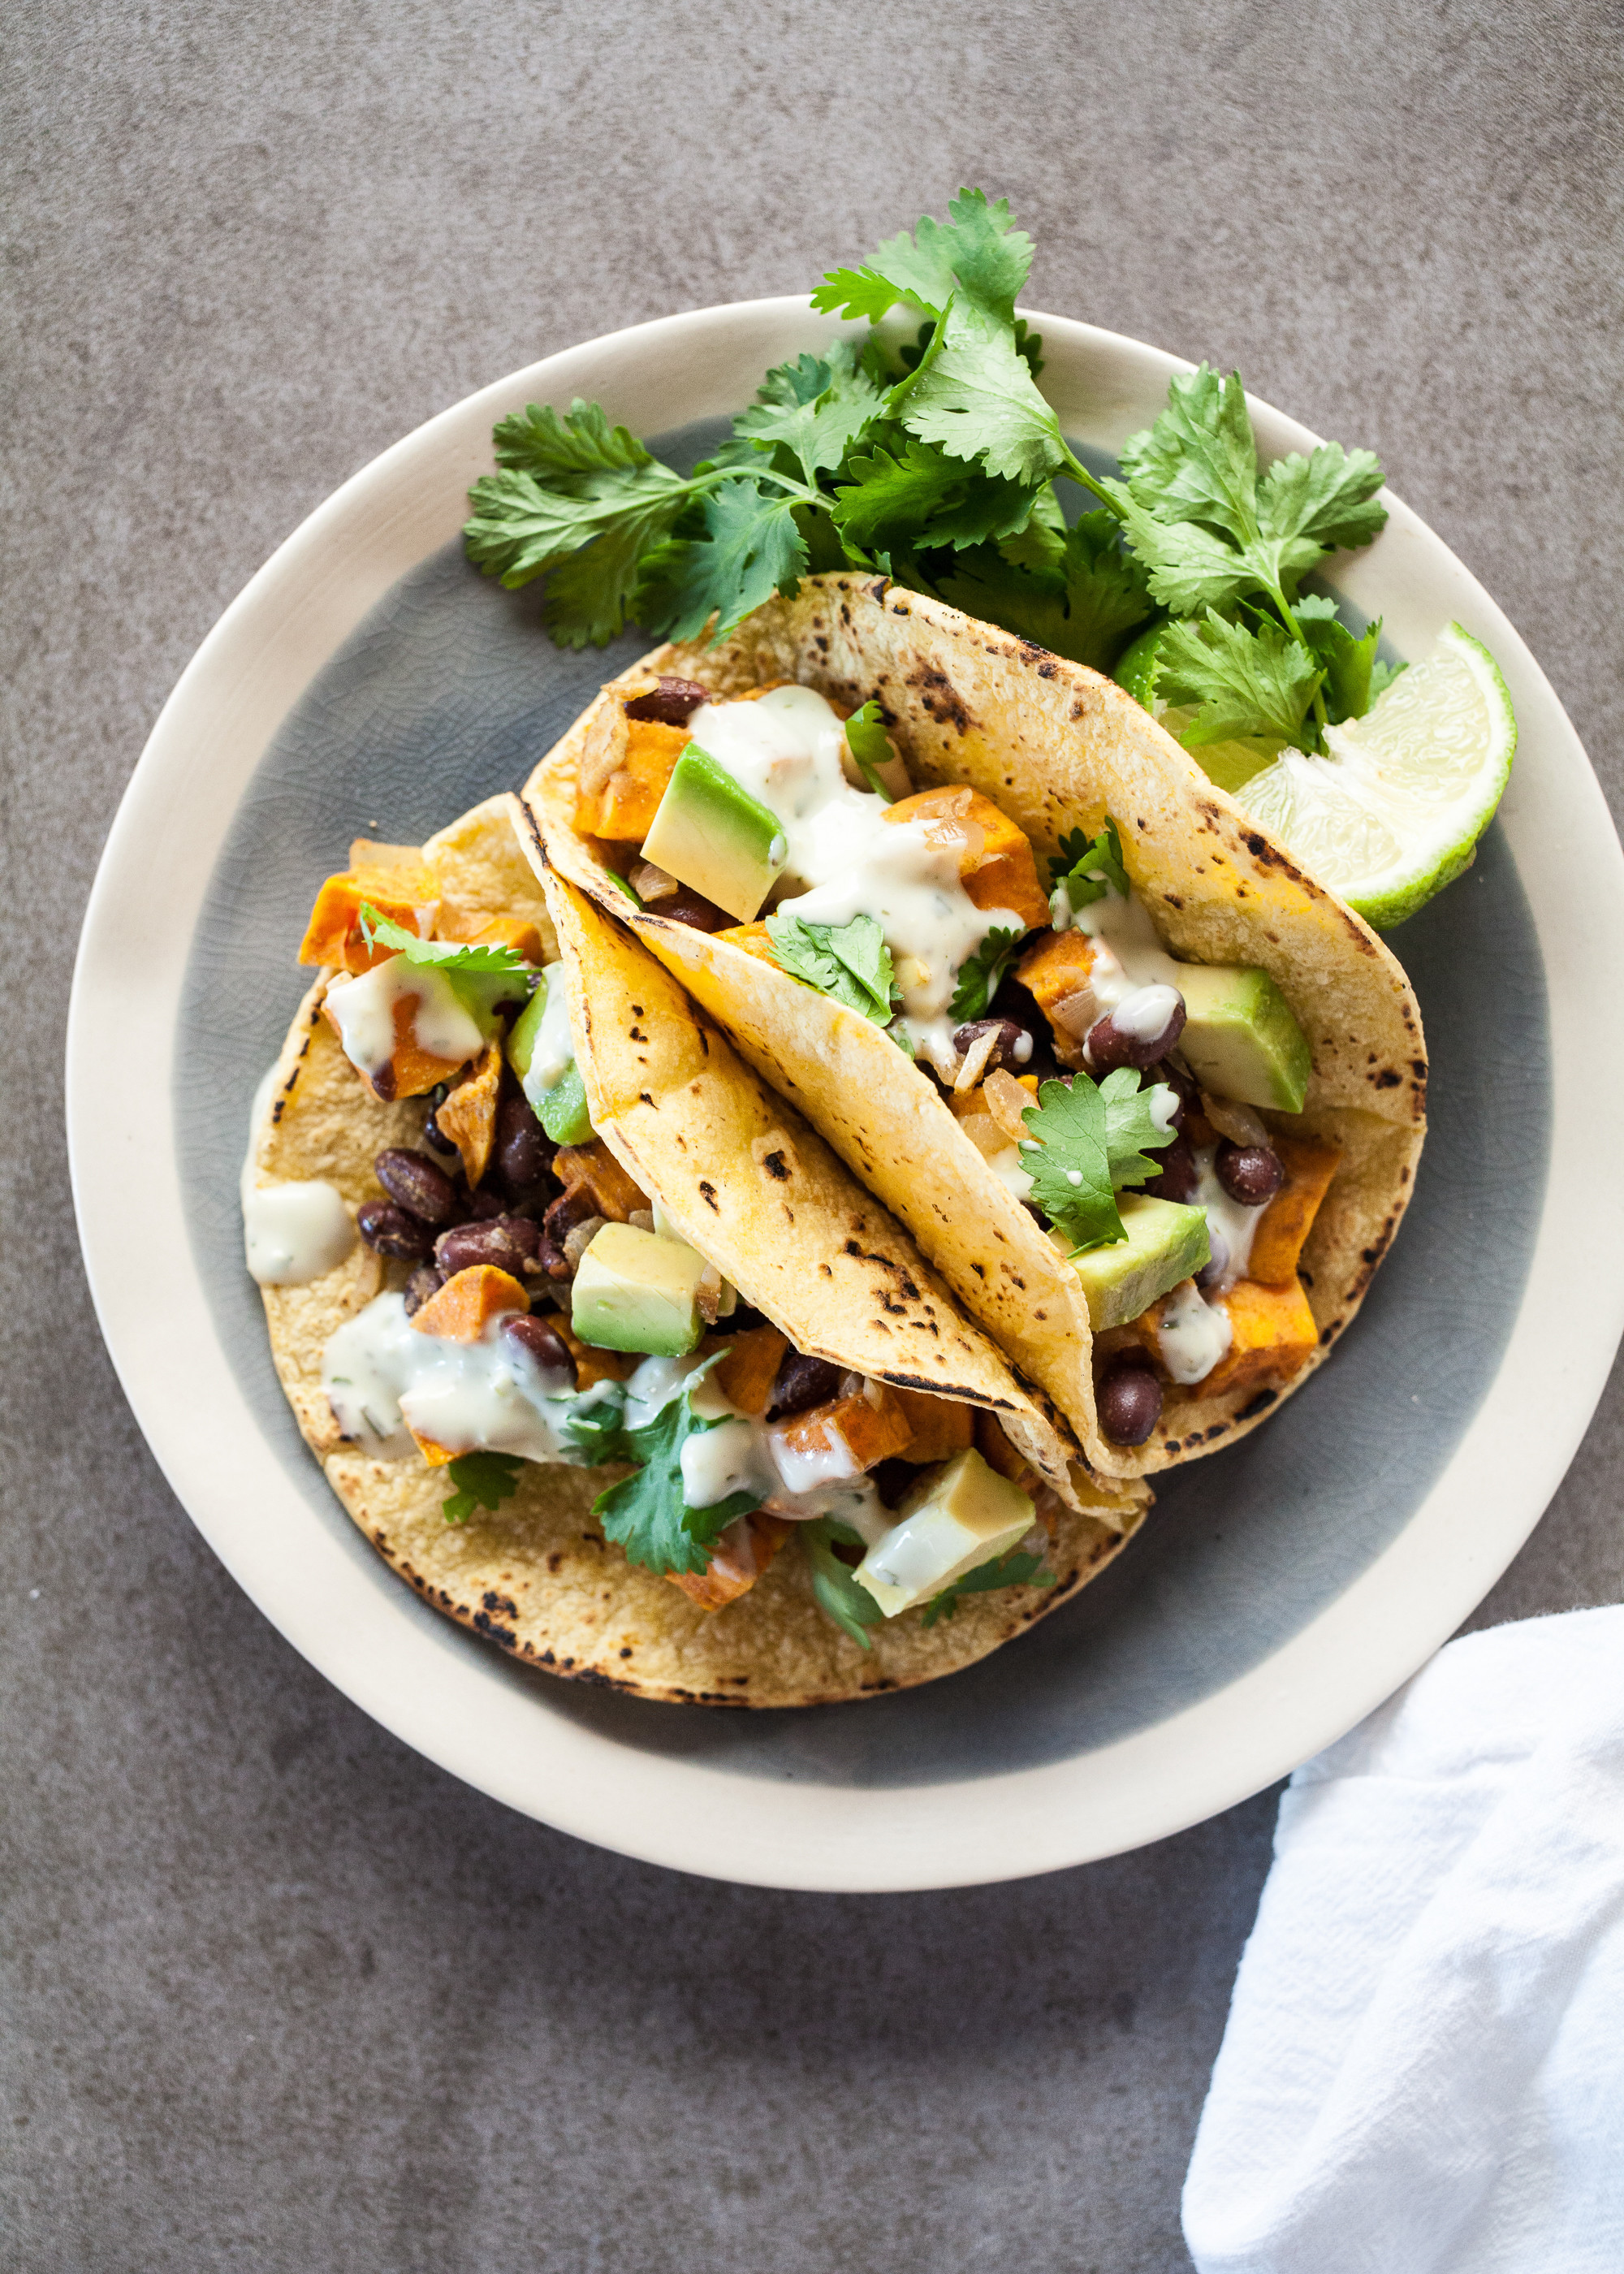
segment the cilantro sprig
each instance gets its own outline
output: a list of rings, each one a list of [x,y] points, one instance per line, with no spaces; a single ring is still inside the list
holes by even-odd
[[[894,755],[885,728],[879,702],[869,699],[846,722],[845,732],[846,744],[868,790],[888,804],[894,802],[880,779],[879,769],[890,762]]]
[[[987,1563],[976,1566],[929,1600],[924,1610],[921,1623],[928,1630],[944,1616],[951,1618],[955,1615],[959,1601],[966,1596],[1016,1585],[1051,1586],[1056,1584],[1056,1575],[1046,1569],[1042,1555],[1016,1548]]]
[[[891,957],[880,924],[871,916],[861,915],[840,927],[806,922],[782,910],[765,920],[776,959],[786,971],[880,1025],[890,1024],[900,1002]]]
[[[687,1505],[680,1464],[682,1449],[689,1438],[722,1424],[694,1415],[693,1393],[726,1352],[719,1352],[684,1378],[680,1389],[643,1426],[622,1429],[614,1451],[606,1443],[598,1458],[626,1458],[640,1463],[635,1473],[600,1493],[592,1508],[607,1538],[623,1547],[628,1560],[658,1573],[704,1571],[713,1547],[730,1523],[759,1506],[759,1495],[744,1489],[697,1510]]]
[[[1117,1068],[1097,1085],[1082,1071],[1064,1081],[1052,1080],[1040,1087],[1038,1107],[1025,1111],[1021,1118],[1033,1134],[1020,1144],[1021,1160],[1032,1180],[1030,1197],[1078,1253],[1125,1239],[1116,1195],[1120,1191],[1143,1183],[1158,1172],[1150,1153],[1169,1145],[1176,1132],[1155,1118],[1160,1103],[1167,1094],[1162,1085],[1141,1086],[1140,1075],[1132,1068]]]
[[[380,915],[370,903],[362,902],[359,913],[362,934],[369,949],[380,944],[418,965],[437,967],[450,975],[532,974],[533,968],[512,946],[498,943],[470,944],[424,939]]]
[[[949,1007],[949,1017],[959,1022],[979,1019],[985,1014],[1025,934],[1018,929],[996,926],[987,933],[978,948],[959,967],[955,991]]]
[[[459,1456],[447,1465],[446,1473],[454,1488],[441,1506],[447,1523],[465,1523],[477,1507],[492,1511],[515,1495],[518,1487],[518,1472],[524,1465],[521,1457],[492,1450],[477,1450]]]
[[[835,1517],[827,1517],[799,1524],[796,1528],[810,1565],[814,1598],[823,1611],[866,1651],[872,1647],[865,1630],[881,1622],[883,1615],[876,1599],[854,1577],[853,1569],[834,1552],[837,1545],[861,1547],[864,1541],[854,1528]]]
[[[1104,829],[1090,840],[1079,831],[1068,832],[1060,841],[1059,858],[1050,863],[1050,900],[1055,923],[1069,922],[1078,912],[1110,893],[1127,899],[1130,888],[1116,825],[1108,816]]]

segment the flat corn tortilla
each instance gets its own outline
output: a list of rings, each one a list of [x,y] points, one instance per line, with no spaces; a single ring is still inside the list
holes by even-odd
[[[1365,923],[1297,868],[1124,691],[1096,673],[886,581],[839,574],[804,579],[793,599],[773,599],[717,646],[664,645],[621,676],[624,682],[669,673],[731,696],[782,678],[811,686],[848,709],[877,697],[916,787],[962,783],[989,795],[1050,859],[1066,833],[1117,823],[1130,877],[1171,953],[1194,962],[1260,965],[1286,993],[1311,1047],[1314,1068],[1303,1115],[1264,1119],[1338,1143],[1343,1159],[1304,1250],[1301,1273],[1320,1337],[1313,1357],[1287,1385],[1211,1396],[1173,1389],[1153,1436],[1139,1449],[1114,1445],[1097,1426],[1089,1319],[1079,1283],[1040,1226],[990,1170],[931,1083],[873,1023],[731,944],[631,906],[596,844],[573,828],[577,761],[609,688],[538,766],[524,790],[552,865],[636,933],[778,1091],[793,1099],[869,1189],[901,1220],[970,1314],[1072,1424],[1089,1462],[1106,1477],[1144,1476],[1235,1441],[1308,1377],[1352,1318],[1408,1205],[1425,1130],[1426,1061],[1419,1010],[1399,963]]]
[[[929,1630],[914,1613],[874,1629],[871,1652],[854,1645],[815,1604],[807,1560],[788,1543],[748,1594],[710,1614],[605,1540],[590,1510],[612,1472],[526,1465],[511,1500],[453,1525],[443,1517],[447,1480],[418,1459],[377,1460],[342,1440],[321,1387],[322,1350],[336,1329],[408,1272],[358,1243],[343,1261],[306,1286],[262,1288],[274,1361],[301,1429],[337,1497],[379,1553],[434,1607],[533,1667],[657,1700],[765,1707],[834,1702],[909,1686],[972,1664],[1076,1593],[1124,1545],[1149,1503],[1144,1488],[1111,1492],[1085,1482],[1094,1512],[1064,1509],[1049,1560],[1057,1585],[970,1596]],[[749,1212],[732,1225],[727,1261],[710,1240],[704,1248],[747,1291],[758,1283],[786,1333],[858,1371],[883,1341],[866,1321],[876,1312],[897,1335],[899,1321],[868,1297],[871,1285],[896,1298],[891,1270],[858,1257],[839,1261],[853,1323],[819,1295],[811,1247],[861,1217],[868,1254],[913,1265],[921,1316],[928,1301],[951,1358],[936,1382],[971,1386],[1053,1461],[1063,1441],[871,1199],[735,1058],[733,1081],[762,1102],[757,1118],[796,1148],[802,1291],[779,1264],[748,1271]],[[372,1168],[380,1149],[420,1141],[424,1101],[382,1104],[350,1067],[321,1008],[330,974],[322,974],[299,1006],[278,1062],[252,1156],[257,1183],[321,1178],[336,1187],[350,1211],[383,1195]],[[460,907],[472,904],[471,880],[500,878],[511,858],[523,872],[523,892],[479,903],[483,915],[523,915],[554,936],[540,886],[519,847],[517,800],[495,799],[424,847]],[[749,1120],[715,1073],[706,1081],[706,1141]],[[673,1096],[651,1149],[684,1133]],[[672,983],[632,942],[620,943],[662,987]],[[802,1336],[795,1322],[804,1295],[818,1329]],[[695,1203],[673,1189],[673,1222]],[[642,1087],[664,1098],[650,1068]],[[672,989],[690,1028],[692,1008]]]

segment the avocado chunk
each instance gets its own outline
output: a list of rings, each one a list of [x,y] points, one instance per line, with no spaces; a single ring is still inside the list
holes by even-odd
[[[691,742],[680,757],[643,847],[643,857],[678,878],[742,922],[755,919],[784,864],[787,849],[778,816],[748,793],[710,755]]]
[[[1118,1209],[1127,1237],[1124,1241],[1089,1250],[1069,1259],[1085,1290],[1093,1329],[1097,1332],[1129,1322],[1182,1281],[1191,1277],[1209,1260],[1210,1253],[1205,1210],[1142,1193],[1120,1193]],[[1049,1235],[1064,1251],[1066,1244],[1062,1234]]]
[[[562,963],[546,967],[541,982],[508,1035],[507,1054],[527,1100],[550,1138],[557,1144],[582,1144],[592,1135],[583,1083],[574,1058]]]
[[[1283,993],[1268,973],[1252,967],[1181,966],[1177,983],[1185,1004],[1186,1023],[1177,1045],[1199,1082],[1215,1096],[1247,1104],[1295,1113],[1302,1111],[1312,1067],[1310,1048]]]
[[[582,1256],[572,1287],[572,1327],[582,1341],[598,1347],[662,1356],[684,1355],[696,1348],[705,1328],[698,1308],[699,1287],[707,1269],[703,1257],[685,1243],[620,1223],[610,1223],[599,1231]]]
[[[914,1486],[901,1504],[898,1522],[866,1555],[853,1574],[888,1617],[928,1601],[975,1567],[1002,1556],[1025,1536],[1034,1521],[1034,1502],[1024,1491],[993,1470],[977,1451],[969,1449],[957,1456],[933,1477]]]

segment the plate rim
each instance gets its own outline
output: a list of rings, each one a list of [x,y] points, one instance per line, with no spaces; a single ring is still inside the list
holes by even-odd
[[[1490,646],[1512,687],[1525,749],[1537,721],[1538,761],[1515,771],[1502,815],[1546,967],[1552,1058],[1551,1163],[1526,1283],[1499,1369],[1445,1468],[1401,1532],[1348,1588],[1283,1646],[1207,1698],[1120,1741],[1062,1761],[929,1786],[869,1788],[766,1779],[627,1746],[545,1709],[513,1664],[431,1610],[354,1534],[312,1566],[336,1591],[328,1600],[299,1561],[320,1532],[224,1365],[184,1224],[173,1139],[173,1038],[196,912],[232,812],[292,704],[410,561],[372,590],[356,562],[427,554],[455,532],[436,520],[442,501],[490,465],[490,425],[508,408],[590,392],[638,432],[665,430],[715,410],[690,407],[680,420],[650,407],[675,392],[734,410],[770,363],[843,330],[796,294],[661,317],[560,351],[477,390],[390,445],[317,506],[252,577],[202,641],[162,709],[118,806],[86,904],[69,1002],[66,1111],[74,1207],[98,1324],[137,1423],[183,1508],[250,1598],[318,1670],[415,1751],[523,1814],[639,1859],[734,1882],[828,1892],[896,1892],[1003,1881],[1096,1859],[1172,1834],[1261,1790],[1387,1698],[1473,1609],[1533,1531],[1587,1428],[1624,1328],[1624,1202],[1585,1186],[1584,1149],[1598,1114],[1624,1114],[1624,1052],[1597,1075],[1591,1001],[1624,999],[1624,853],[1578,735],[1528,648],[1476,578],[1400,499],[1376,548],[1335,564],[1336,584],[1358,606],[1400,589],[1415,619],[1457,617]],[[1071,365],[1123,374],[1124,394],[1192,365],[1149,344],[1065,318],[1023,311]],[[154,955],[134,965],[120,951],[133,910],[158,911],[151,841],[178,828],[207,840],[194,894],[166,897]],[[98,1110],[110,1060],[150,1065],[157,1044],[168,1111],[130,1126]],[[154,1300],[183,1324],[208,1397],[188,1405],[148,1330]],[[137,1269],[121,1228],[132,1185],[147,1194],[173,1253]],[[1318,440],[1273,406],[1247,397],[1269,454]],[[1489,1434],[1489,1414],[1533,1414],[1532,1382],[1557,1393],[1539,1428]],[[1593,1329],[1583,1349],[1552,1359],[1549,1331],[1578,1307]],[[1108,420],[1109,399],[1069,412],[1066,368],[1049,389],[1070,430]],[[968,1794],[1007,1797],[996,1844]],[[208,764],[235,734],[258,746],[211,779]],[[237,1474],[248,1438],[267,1476]],[[1356,1669],[1345,1664],[1356,1630],[1372,1645]]]

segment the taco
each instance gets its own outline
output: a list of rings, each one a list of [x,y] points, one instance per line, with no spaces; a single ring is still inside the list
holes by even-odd
[[[420,847],[356,843],[349,870],[322,885],[302,953],[320,968],[258,1102],[243,1191],[251,1266],[262,1285],[274,1361],[301,1429],[338,1498],[375,1547],[432,1604],[531,1666],[657,1699],[761,1706],[830,1702],[915,1684],[974,1662],[1077,1592],[1132,1533],[1149,1500],[1145,1488],[1101,1487],[1054,1412],[1026,1391],[901,1231],[802,1119],[744,1065],[651,956],[556,877],[539,884],[521,847],[518,800],[497,797]]]
[[[1309,1376],[1351,1320],[1407,1206],[1424,1133],[1426,1062],[1418,1007],[1398,962],[1364,922],[1306,877],[1121,689],[1093,672],[914,592],[847,573],[804,579],[794,597],[771,599],[718,645],[663,646],[611,684],[538,767],[523,792],[551,864],[638,936],[910,1231],[968,1311],[1064,1415],[1100,1474],[1143,1475],[1234,1442]]]

